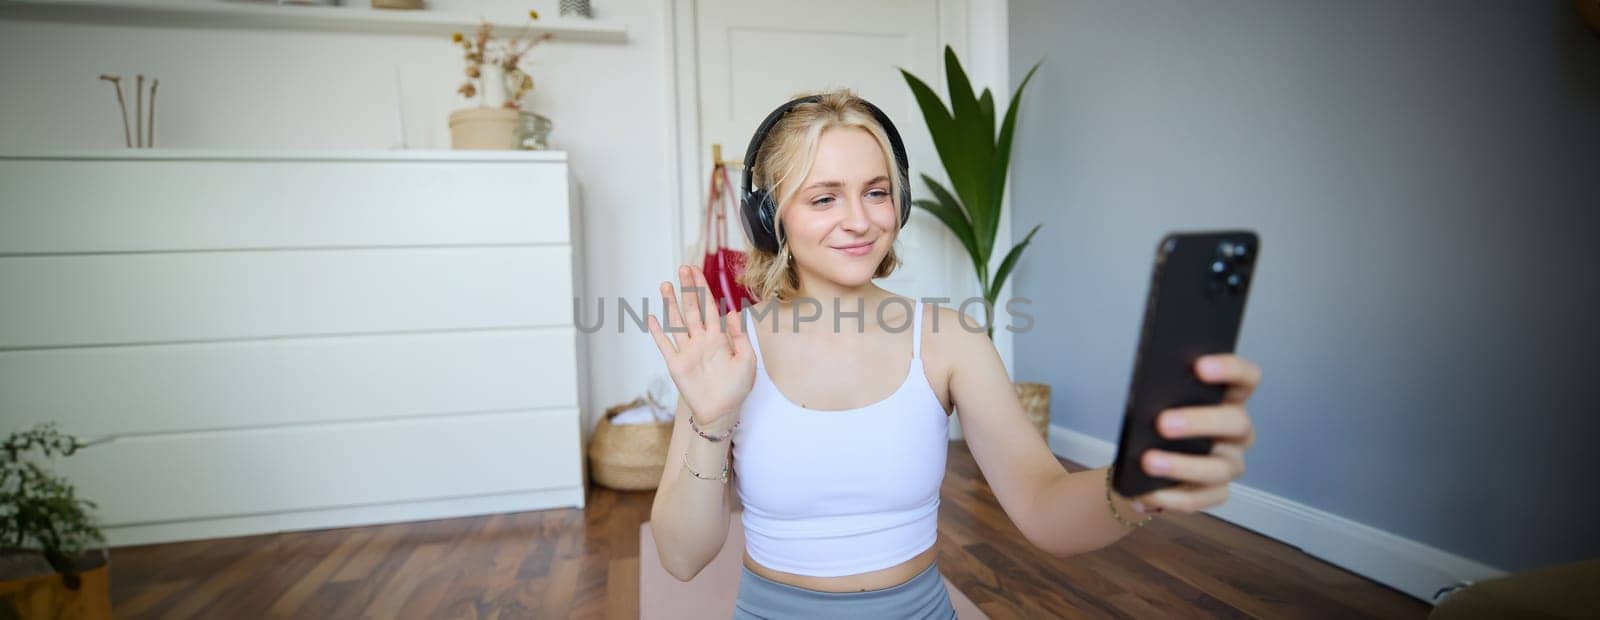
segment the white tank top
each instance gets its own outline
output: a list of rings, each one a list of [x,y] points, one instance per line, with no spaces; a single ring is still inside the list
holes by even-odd
[[[935,545],[940,491],[948,447],[948,416],[925,375],[920,352],[922,305],[918,300],[912,313],[913,343],[909,368],[899,388],[889,397],[867,406],[846,410],[812,410],[798,406],[781,393],[767,375],[748,310],[743,319],[757,358],[755,385],[741,407],[741,422],[733,439],[735,487],[744,508],[742,520],[749,555],[761,565],[781,572],[822,577],[853,575],[896,566]]]

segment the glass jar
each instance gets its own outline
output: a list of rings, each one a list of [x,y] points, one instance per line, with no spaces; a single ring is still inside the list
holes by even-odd
[[[521,150],[544,150],[549,148],[547,140],[553,126],[552,122],[546,117],[532,112],[520,111],[519,115],[517,145]]]

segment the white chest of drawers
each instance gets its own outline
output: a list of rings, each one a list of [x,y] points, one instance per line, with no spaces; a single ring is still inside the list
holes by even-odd
[[[68,433],[106,441],[58,464],[85,497],[97,501],[112,544],[119,545],[581,505],[584,497],[579,414],[585,407],[583,339],[573,324],[572,299],[581,295],[580,221],[563,152],[240,152],[133,150],[0,157],[0,433],[53,419]]]

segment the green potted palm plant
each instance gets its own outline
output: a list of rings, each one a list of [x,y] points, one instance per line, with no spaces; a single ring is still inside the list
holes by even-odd
[[[994,309],[1000,293],[1021,255],[1042,224],[1035,224],[1021,240],[1007,251],[992,273],[990,267],[1000,222],[1015,126],[1024,89],[1040,65],[1036,63],[1016,88],[997,132],[995,100],[989,88],[977,95],[953,50],[948,45],[943,53],[949,97],[948,108],[929,85],[908,71],[901,71],[922,113],[951,186],[947,188],[925,173],[921,177],[931,197],[913,201],[916,206],[930,212],[946,226],[967,251],[975,272],[985,303],[985,323],[988,336],[993,337]],[[1030,418],[1043,436],[1048,432],[1049,385],[1040,383],[1015,382],[1018,396]]]
[[[45,459],[70,456],[88,445],[58,431],[53,423],[44,423],[30,430],[11,433],[0,446],[0,620],[15,618],[110,618],[109,563],[104,537],[92,515],[95,503],[77,497],[74,487],[63,478],[53,474],[40,463]]]

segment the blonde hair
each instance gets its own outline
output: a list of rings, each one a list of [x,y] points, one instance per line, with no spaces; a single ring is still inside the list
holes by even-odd
[[[895,205],[898,226],[902,188],[907,182],[893,156],[893,150],[886,133],[863,100],[847,88],[815,94],[820,100],[796,105],[772,127],[760,148],[752,174],[752,187],[768,189],[778,207],[773,219],[775,225],[782,220],[783,207],[798,193],[800,184],[809,174],[821,133],[830,128],[859,128],[868,131],[879,144],[890,171],[891,195]],[[778,251],[774,254],[754,247],[748,248],[746,265],[738,280],[758,302],[773,297],[786,302],[796,295],[799,283],[791,252],[781,226],[776,226],[779,243]],[[874,272],[874,279],[891,275],[901,263],[892,244],[890,250]]]

